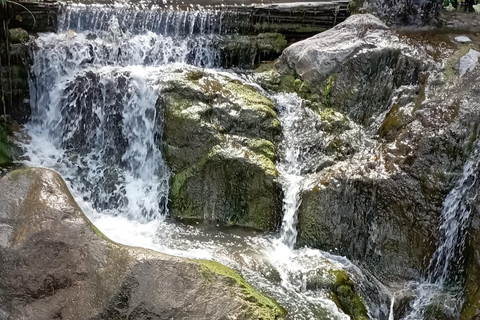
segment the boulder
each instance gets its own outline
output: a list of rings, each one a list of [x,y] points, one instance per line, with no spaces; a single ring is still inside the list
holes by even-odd
[[[276,180],[278,173],[274,163],[276,151],[275,143],[281,132],[280,124],[273,103],[251,87],[229,77],[190,67],[176,73],[172,73],[163,80],[162,96],[159,102],[165,110],[164,131],[164,152],[167,163],[172,171],[169,205],[171,215],[177,218],[199,220],[214,221],[227,225],[235,225],[264,230],[273,230],[280,220],[281,204],[278,200],[281,189]]]
[[[360,15],[351,17],[333,29],[291,46],[285,50],[273,70],[263,70],[257,76],[267,88],[294,91],[307,100],[302,108],[311,110],[303,113],[301,123],[315,123],[315,125],[301,126],[293,134],[302,140],[306,137],[323,137],[301,151],[299,162],[306,166],[301,171],[306,177],[301,190],[301,202],[298,212],[298,231],[297,246],[310,246],[345,256],[359,263],[388,284],[394,285],[410,279],[420,279],[426,271],[441,234],[437,231],[443,201],[461,174],[463,165],[476,140],[479,118],[478,109],[478,67],[459,78],[460,59],[470,50],[469,45],[456,43],[453,35],[404,33],[400,36],[392,33],[376,18],[370,15]]]
[[[370,14],[352,15],[347,20],[331,29],[303,41],[293,44],[285,50],[276,65],[276,69],[284,78],[290,76],[291,82],[294,78],[294,90],[303,97],[324,108],[334,108],[346,114],[353,120],[363,125],[370,125],[375,117],[386,111],[390,104],[394,90],[403,85],[413,85],[418,83],[419,74],[426,68],[425,63],[394,35],[382,21]],[[295,82],[304,82],[305,86],[295,86]]]
[[[48,169],[27,168],[10,172],[0,180],[0,278],[0,315],[6,319],[214,319],[281,319],[286,312],[275,301],[257,292],[240,276],[232,270],[215,262],[177,258],[145,249],[124,246],[111,241],[92,225],[79,208],[59,175]]]

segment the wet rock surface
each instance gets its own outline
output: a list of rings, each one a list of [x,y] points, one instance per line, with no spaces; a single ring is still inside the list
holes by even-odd
[[[204,319],[278,319],[283,317],[284,311],[276,302],[258,293],[232,270],[212,261],[190,260],[177,258],[144,249],[122,246],[107,239],[87,220],[68,191],[66,185],[58,174],[46,169],[29,168],[13,171],[0,179],[0,304],[0,313],[4,319],[118,319],[122,318],[137,319],[155,318]]]
[[[370,10],[390,24],[399,25],[413,25],[417,26],[430,25],[434,25],[438,23],[438,18],[444,2],[440,0],[412,0],[414,1],[404,0],[399,1],[391,0],[370,0],[368,6]]]
[[[230,78],[194,68],[188,68],[166,82],[162,93],[161,102],[165,109],[164,139],[166,160],[173,172],[170,191],[170,213],[177,218],[215,221],[230,225],[238,225],[263,230],[273,230],[279,221],[280,210],[278,201],[280,189],[276,180],[278,173],[274,163],[276,151],[275,143],[281,131],[280,125],[272,102],[258,93],[255,89]]]
[[[362,264],[387,283],[419,278],[425,272],[436,245],[438,220],[442,209],[442,202],[461,172],[462,166],[476,139],[479,116],[475,110],[478,106],[478,86],[475,80],[479,71],[476,67],[460,80],[460,59],[476,45],[455,43],[455,35],[399,34],[389,31],[376,17],[365,15],[359,17],[353,16],[335,28],[286,48],[276,67],[279,79],[289,79],[294,84],[289,88],[310,101],[305,104],[317,113],[321,122],[328,123],[329,117],[323,113],[330,109],[345,117],[346,128],[336,132],[336,146],[350,145],[349,153],[328,165],[304,170],[308,175],[303,187],[301,204],[298,211],[298,246],[308,245],[348,257]],[[317,152],[317,164],[326,158]],[[316,126],[324,133],[328,126]],[[303,154],[304,159],[315,152],[310,151]],[[307,68],[317,64],[320,68]],[[304,83],[303,88],[294,82]],[[319,151],[325,145],[318,144]]]

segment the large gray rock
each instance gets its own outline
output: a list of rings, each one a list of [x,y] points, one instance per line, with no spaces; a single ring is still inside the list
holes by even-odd
[[[327,31],[288,47],[283,53],[276,65],[277,71],[285,77],[289,75],[299,78],[295,81],[302,81],[307,85],[296,92],[325,108],[334,108],[346,114],[353,120],[363,125],[370,125],[374,118],[386,111],[390,104],[393,92],[402,85],[413,85],[418,83],[419,74],[426,66],[410,48],[399,40],[397,36],[388,30],[387,26],[372,14],[352,15],[342,23]]]
[[[412,279],[419,279],[426,270],[440,236],[438,228],[443,201],[461,173],[464,162],[476,138],[479,105],[477,84],[478,68],[468,73],[460,80],[459,74],[460,58],[470,49],[454,41],[454,36],[437,34],[427,37],[413,33],[399,37],[392,33],[376,18],[370,15],[354,16],[335,28],[287,48],[276,66],[279,79],[293,82],[292,89],[308,100],[305,104],[312,112],[305,112],[304,116],[321,118],[315,126],[301,126],[298,132],[298,140],[313,136],[324,137],[302,152],[299,162],[307,165],[301,172],[307,176],[301,191],[301,204],[298,210],[298,246],[309,246],[343,255],[359,262],[388,283],[397,283]]]
[[[50,170],[30,168],[14,171],[0,179],[0,316],[4,319],[198,319],[280,319],[285,311],[274,301],[258,293],[232,270],[212,261],[190,260],[173,257],[144,249],[122,246],[107,239],[88,221],[68,191],[64,182],[58,174]]]

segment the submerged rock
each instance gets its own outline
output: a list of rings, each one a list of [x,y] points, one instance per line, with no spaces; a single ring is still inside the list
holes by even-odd
[[[215,221],[228,225],[235,225],[249,227],[261,230],[273,230],[279,221],[279,187],[276,180],[278,174],[274,162],[276,150],[275,142],[280,133],[280,125],[272,102],[260,94],[253,88],[229,77],[207,72],[194,68],[189,68],[164,79],[162,99],[165,108],[164,147],[166,160],[173,173],[170,191],[170,212],[175,218]]]
[[[243,278],[232,270],[215,262],[209,261],[181,259],[145,249],[124,246],[110,241],[93,226],[82,213],[59,175],[50,170],[29,168],[11,172],[0,180],[0,278],[0,314],[7,319],[132,319],[161,318],[190,319],[281,319],[286,312],[275,301],[260,294],[247,284]]]

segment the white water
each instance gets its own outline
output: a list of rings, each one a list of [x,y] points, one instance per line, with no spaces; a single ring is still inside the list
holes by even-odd
[[[284,196],[283,202],[284,214],[280,234],[280,241],[292,250],[295,245],[298,231],[296,227],[298,219],[297,214],[298,209],[301,203],[300,194],[302,183],[304,178],[301,174],[300,153],[299,145],[295,133],[295,126],[300,124],[301,108],[302,100],[295,94],[285,94],[276,96],[276,104],[283,107],[279,112],[279,118],[282,124],[284,138],[282,146],[283,146],[284,160],[279,164],[278,169],[282,178],[282,184]]]
[[[330,298],[330,289],[317,284],[329,282],[329,270],[346,269],[360,289],[371,281],[347,259],[312,249],[293,249],[296,239],[296,226],[302,179],[299,139],[306,138],[294,131],[300,126],[299,115],[301,99],[291,94],[281,94],[271,97],[277,106],[285,135],[282,145],[283,159],[279,169],[285,194],[284,219],[280,236],[249,233],[232,229],[222,230],[208,226],[191,226],[178,224],[166,219],[169,175],[161,150],[163,117],[161,104],[158,99],[163,89],[158,79],[187,67],[185,63],[201,66],[218,66],[218,53],[215,48],[208,47],[208,37],[214,37],[219,28],[190,28],[188,22],[175,29],[174,38],[166,31],[154,33],[156,27],[128,27],[128,23],[137,24],[129,21],[129,15],[116,15],[114,11],[93,10],[93,15],[82,13],[82,6],[74,6],[71,10],[65,7],[63,29],[70,29],[74,24],[78,33],[70,31],[59,34],[42,34],[37,40],[31,79],[32,120],[27,126],[29,138],[24,144],[27,165],[52,168],[59,171],[66,180],[75,198],[92,222],[112,240],[129,245],[140,246],[183,257],[213,259],[237,270],[255,287],[275,298],[288,309],[290,319],[348,319]],[[172,12],[168,21],[180,21],[180,17],[198,17],[203,15],[193,11],[186,14]],[[202,18],[192,25],[208,25],[208,19]],[[371,317],[381,319],[385,312],[375,311]]]
[[[475,148],[464,166],[462,175],[444,201],[442,208],[441,221],[439,229],[442,235],[440,242],[430,262],[429,273],[425,282],[420,284],[412,284],[415,298],[410,305],[412,311],[403,318],[407,320],[413,320],[422,319],[429,306],[433,304],[442,308],[442,312],[450,315],[454,318],[458,317],[463,301],[461,288],[456,286],[461,275],[463,263],[463,251],[465,246],[466,232],[471,211],[469,204],[471,194],[470,190],[474,187],[478,178],[479,150]]]

